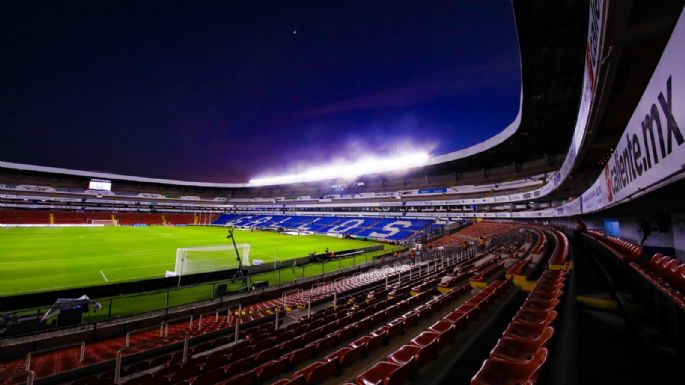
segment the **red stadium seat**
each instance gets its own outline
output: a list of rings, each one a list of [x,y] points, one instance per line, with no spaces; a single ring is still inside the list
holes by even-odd
[[[533,359],[526,363],[496,359],[487,359],[472,380],[470,385],[531,385],[535,383],[540,369],[547,359],[547,349],[543,348],[538,350]]]
[[[253,367],[254,365],[254,356],[248,356],[248,357],[237,360],[226,366],[226,372],[227,376],[231,376],[240,373]]]
[[[217,383],[226,378],[225,372],[222,368],[218,368],[205,373],[198,376],[193,383],[196,384],[212,384]]]
[[[316,347],[317,351],[323,351],[328,349],[332,347],[337,343],[337,339],[335,335],[328,335],[330,336],[323,337],[315,341],[314,344]]]
[[[383,339],[383,335],[374,336],[370,335],[368,336],[361,337],[349,344],[352,347],[363,347],[363,351],[367,354],[381,346]]]
[[[559,303],[559,299],[555,299],[546,301],[537,299],[532,299],[530,300],[526,300],[522,306],[522,309],[531,310],[539,310],[546,311],[554,309]]]
[[[284,371],[288,366],[288,361],[284,358],[278,360],[273,360],[265,363],[261,365],[255,369],[258,379],[261,382],[274,377],[278,374]]]
[[[410,345],[404,345],[387,357],[387,361],[403,366],[408,364],[410,369],[422,366],[432,358],[432,353],[430,347],[422,347],[408,344]]]
[[[417,321],[417,313],[414,311],[409,311],[402,316],[404,320],[404,328],[408,328],[415,325]]]
[[[280,356],[280,348],[277,346],[268,349],[262,350],[256,354],[255,359],[256,363],[262,363],[276,359]]]
[[[463,330],[467,322],[467,318],[466,314],[460,311],[454,311],[443,317],[443,319],[453,323],[456,332],[460,332],[459,331]]]
[[[496,345],[490,353],[491,358],[501,359],[511,361],[515,361],[521,363],[526,363],[533,359],[537,351],[542,347],[539,343],[542,342],[546,343],[548,341],[541,341],[518,339],[506,337],[502,337],[498,341]]]
[[[297,365],[313,357],[316,353],[316,347],[312,345],[308,345],[303,348],[298,349],[294,351],[288,355],[288,359],[291,365]]]
[[[544,328],[541,332],[537,331],[537,328],[530,328],[527,326],[519,327],[513,328],[510,333],[509,327],[503,334],[503,336],[515,339],[531,341],[541,346],[545,344],[554,334],[554,328],[549,326]]]
[[[402,384],[406,381],[408,368],[407,367],[384,361],[385,362],[379,362],[374,365],[358,376],[356,382],[359,385],[397,385]]]
[[[236,375],[223,382],[222,381],[222,385],[253,385],[257,384],[257,378],[256,374],[254,370],[248,372]]]
[[[512,320],[519,322],[532,324],[541,326],[542,327],[548,326],[556,319],[558,315],[556,311],[548,311],[548,312],[536,310],[520,310],[515,316]]]
[[[456,331],[455,327],[451,322],[444,320],[440,320],[435,323],[429,327],[429,330],[438,333],[439,337],[438,338],[438,346],[442,346],[446,343],[455,335]]]
[[[309,385],[315,384],[319,384],[325,381],[332,376],[337,369],[337,363],[334,361],[323,361],[310,365],[312,369],[308,371],[308,372],[305,376],[306,383]]]

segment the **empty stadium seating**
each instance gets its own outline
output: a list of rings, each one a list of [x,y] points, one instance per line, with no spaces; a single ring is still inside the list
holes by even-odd
[[[127,384],[311,384],[330,382],[330,378],[348,378],[358,384],[401,384],[425,365],[438,359],[440,350],[453,346],[454,338],[464,332],[467,326],[501,297],[502,292],[512,287],[510,280],[500,280],[506,271],[498,255],[485,252],[476,256],[436,260],[430,264],[389,266],[318,285],[283,296],[205,316],[201,326],[198,319],[169,322],[168,338],[160,338],[157,328],[132,334],[129,355],[155,351],[172,343],[180,343],[187,332],[194,338],[226,330],[221,337],[214,337],[207,342],[193,344],[189,350],[189,360],[183,363],[180,352],[160,354],[123,366],[121,373]],[[562,292],[554,281],[545,275],[506,332],[506,340],[495,350],[512,358],[519,349],[530,353],[533,341],[543,343],[550,337],[546,332],[539,336],[533,335],[541,328],[545,332],[557,317],[555,312],[542,312],[541,306],[558,306],[542,290],[558,295]],[[122,337],[88,345],[85,362],[81,363],[66,351],[36,357],[31,367],[40,379],[63,371],[111,361],[124,342]],[[309,302],[331,301],[334,293],[347,293],[356,293],[347,299],[302,318],[275,331],[272,320],[262,326],[251,326],[265,317],[273,317],[275,309],[304,309]],[[112,384],[113,375],[110,370],[100,375],[87,375],[78,379],[78,385]],[[407,341],[378,361],[367,361],[391,341]],[[248,329],[240,332],[238,344],[232,345],[234,325],[238,322]],[[7,364],[5,370],[22,371],[23,360]],[[485,286],[473,292],[469,281],[481,281]],[[385,287],[385,276],[393,277],[389,287]],[[506,368],[513,374],[517,370],[513,363]],[[537,349],[535,358],[545,361]],[[363,369],[349,370],[361,364],[365,365]],[[465,300],[458,305],[452,304],[460,298]],[[435,314],[441,314],[439,319],[431,321]],[[533,248],[532,240],[527,247]]]
[[[166,213],[163,214],[166,224],[172,225],[185,224],[193,224],[195,220],[195,214],[182,214]]]
[[[332,216],[328,217],[312,216],[298,216],[243,214],[223,214],[213,224],[218,225],[229,225],[262,228],[280,228],[297,231],[308,231],[318,233],[349,234],[356,237],[395,241],[407,239],[432,224],[434,220],[427,220],[396,218],[387,219],[377,218]]]
[[[604,233],[594,230],[588,230],[587,233],[610,248],[614,249],[616,251],[615,255],[619,258],[629,261],[635,261],[641,258],[643,254],[642,246],[639,245],[632,242],[615,237],[603,234]]]
[[[528,384],[535,384],[541,369],[548,360],[549,353],[547,347],[555,332],[553,325],[558,313],[556,309],[560,303],[559,299],[562,295],[567,273],[568,241],[563,233],[555,233],[558,245],[553,254],[549,264],[564,262],[564,268],[557,270],[546,270],[541,276],[519,310],[513,318],[490,353],[490,357],[484,361],[480,369],[471,381],[471,385]]]
[[[648,260],[641,264],[634,262],[630,262],[630,267],[658,290],[680,307],[685,311],[685,264],[678,260],[659,253],[653,256]]]
[[[489,238],[493,236],[511,231],[513,224],[492,222],[476,222],[452,234],[447,235],[431,242],[430,245],[434,247],[449,246],[457,246],[464,247],[475,241],[479,237]]]
[[[30,210],[0,210],[0,224],[50,224],[49,211]]]
[[[64,211],[53,211],[54,224],[86,224],[91,223],[92,220],[112,220],[112,214],[107,212],[86,212]]]
[[[116,214],[120,225],[160,225],[164,224],[161,214],[142,213],[128,212],[123,212]]]

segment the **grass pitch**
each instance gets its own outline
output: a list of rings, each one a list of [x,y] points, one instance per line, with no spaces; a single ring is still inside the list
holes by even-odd
[[[163,277],[166,270],[174,270],[176,248],[227,244],[231,241],[226,238],[227,229],[214,227],[160,227],[60,227],[0,228],[0,296],[95,285],[116,282]],[[270,232],[235,231],[236,242],[251,244],[250,260],[260,259],[266,262],[290,259],[305,256],[312,252],[322,253],[326,249],[337,251],[373,246],[377,242],[343,239],[317,235],[303,236],[291,236]]]

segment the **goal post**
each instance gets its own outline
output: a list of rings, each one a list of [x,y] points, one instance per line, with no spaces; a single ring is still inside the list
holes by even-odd
[[[236,249],[231,245],[219,245],[217,246],[206,246],[198,247],[178,248],[176,252],[176,256],[174,273],[178,276],[237,268],[239,265],[237,260]],[[250,249],[250,244],[236,244],[243,266],[250,266],[250,261],[249,259]]]
[[[118,226],[118,220],[114,219],[104,219],[106,220],[100,219],[91,219],[90,222],[91,225],[110,226]]]

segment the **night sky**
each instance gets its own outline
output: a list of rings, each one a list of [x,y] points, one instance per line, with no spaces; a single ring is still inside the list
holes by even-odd
[[[0,160],[144,176],[203,181],[240,182],[258,176],[291,173],[317,163],[353,159],[363,154],[390,155],[419,149],[437,155],[462,148],[491,137],[511,122],[518,111],[520,87],[518,43],[510,0],[470,1],[218,1],[214,2],[122,1],[14,1],[0,3]]]

